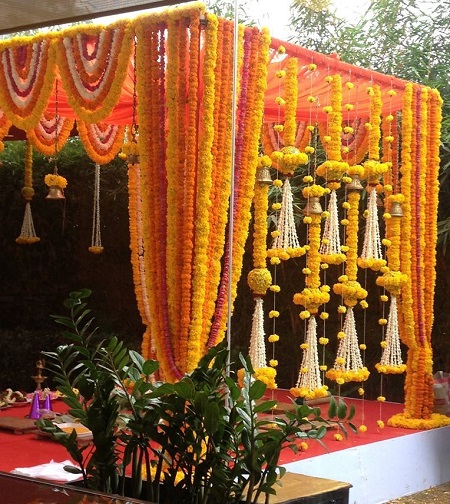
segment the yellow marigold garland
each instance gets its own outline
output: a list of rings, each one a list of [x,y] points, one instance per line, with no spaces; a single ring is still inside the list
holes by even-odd
[[[214,117],[214,99],[215,77],[214,70],[216,62],[217,50],[218,21],[216,15],[208,14],[205,35],[205,57],[203,67],[203,81],[204,85],[203,104],[203,131],[200,139],[199,154],[199,178],[197,182],[196,209],[196,218],[194,238],[195,248],[193,271],[192,310],[192,317],[189,335],[189,341],[186,370],[190,372],[195,368],[206,349],[202,344],[202,318],[201,314],[205,297],[207,272],[205,266],[207,262],[208,241],[210,229],[209,222],[209,209],[211,203],[209,197],[212,184],[212,156],[211,149],[214,137],[213,121]]]

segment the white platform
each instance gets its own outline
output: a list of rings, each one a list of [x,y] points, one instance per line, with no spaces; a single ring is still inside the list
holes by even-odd
[[[379,504],[386,503],[393,499],[413,494],[450,481],[450,426],[440,428],[364,445],[289,463],[285,465],[289,472],[331,479],[349,483],[353,486],[350,491],[349,504]]]

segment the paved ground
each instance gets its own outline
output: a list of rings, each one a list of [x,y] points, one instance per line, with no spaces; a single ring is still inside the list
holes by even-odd
[[[450,504],[450,482],[447,483],[427,490],[425,490],[422,492],[398,499],[392,500],[387,504],[414,504],[431,503],[446,504]]]

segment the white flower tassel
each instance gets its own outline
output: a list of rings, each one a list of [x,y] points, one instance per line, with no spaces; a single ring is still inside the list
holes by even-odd
[[[386,334],[384,343],[384,347],[380,363],[376,365],[377,370],[382,373],[391,374],[400,374],[406,370],[406,365],[403,364],[401,353],[400,339],[398,323],[398,312],[396,296],[392,295],[391,302],[386,330]]]
[[[250,343],[249,354],[252,365],[254,369],[263,368],[266,366],[266,358],[264,322],[263,299],[261,298],[255,298],[255,307],[252,321],[252,325]]]
[[[370,268],[377,271],[387,263],[382,257],[381,243],[378,219],[377,196],[376,190],[372,187],[369,192],[368,205],[367,209],[368,213],[365,229],[365,236],[361,255],[357,265],[363,268]]]
[[[283,252],[280,257],[282,259],[303,255],[304,252],[300,247],[294,219],[293,203],[293,199],[290,182],[288,177],[286,177],[283,186],[282,200],[280,213],[278,218],[277,229],[277,235],[274,239],[271,248]],[[302,254],[297,254],[299,250],[302,250]]]
[[[366,380],[370,373],[363,364],[360,351],[353,310],[350,306],[347,311],[342,332],[342,337],[340,338],[334,368],[329,370],[326,374],[329,379],[334,379],[339,383],[343,383],[353,381],[361,382]]]
[[[302,345],[303,353],[301,365],[297,383],[295,395],[309,399],[323,397],[328,394],[326,388],[322,384],[319,364],[317,344],[317,325],[315,317],[311,317],[308,322],[308,326],[305,344]]]
[[[341,247],[339,231],[339,221],[336,190],[332,190],[330,196],[328,207],[328,216],[325,222],[321,246],[319,251],[322,257],[322,262],[330,264],[340,264],[345,260],[345,256],[341,251]]]
[[[39,242],[40,238],[36,234],[31,210],[31,206],[29,201],[26,202],[24,217],[21,230],[20,235],[16,240],[17,243],[22,244],[30,244]]]

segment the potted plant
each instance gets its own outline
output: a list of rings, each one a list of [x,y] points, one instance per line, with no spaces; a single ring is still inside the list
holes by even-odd
[[[345,435],[345,425],[357,431],[351,423],[354,409],[348,410],[344,402],[330,401],[328,420],[321,417],[320,409],[293,403],[293,410],[278,418],[272,414],[276,401],[263,399],[267,386],[253,378],[253,370],[248,359],[241,357],[240,363],[244,370],[242,388],[234,375],[228,372],[228,351],[224,343],[212,348],[200,361],[197,368],[173,385],[154,380],[157,362],[144,359],[139,353],[129,349],[115,337],[107,341],[98,339],[86,303],[91,291],[82,290],[70,294],[64,305],[70,310],[70,316],[55,316],[55,321],[65,327],[64,335],[70,343],[44,354],[71,416],[92,431],[92,444],[88,446],[79,445],[75,430],[70,435],[64,432],[54,423],[46,419],[39,419],[38,426],[64,445],[80,468],[67,468],[81,473],[85,486],[102,491],[146,499],[155,503],[217,504],[238,503],[254,504],[265,494],[267,501],[286,470],[278,464],[281,451],[287,449],[297,450],[299,442],[306,439],[322,440],[326,433],[329,420],[336,419]]]

